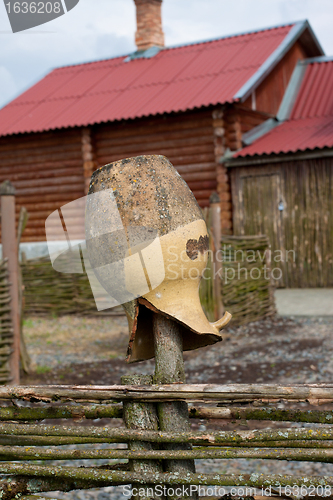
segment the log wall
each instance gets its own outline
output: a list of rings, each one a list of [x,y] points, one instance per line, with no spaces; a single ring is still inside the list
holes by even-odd
[[[217,189],[212,110],[205,110],[137,120],[98,125],[94,127],[63,130],[38,134],[26,134],[21,136],[5,137],[0,139],[0,182],[7,179],[11,180],[17,191],[17,214],[21,205],[25,206],[30,214],[28,223],[21,241],[45,241],[45,220],[49,214],[63,205],[80,197],[86,193],[92,171],[102,165],[126,157],[148,154],[162,154],[168,157],[191,188],[201,207],[208,206],[211,193]]]
[[[217,175],[217,192],[219,196],[221,209],[220,213],[221,229],[223,234],[231,234],[232,228],[232,215],[231,194],[231,190],[229,178],[226,167],[220,163],[220,159],[224,155],[226,148],[226,130],[225,111],[219,106],[217,109],[213,110],[212,117],[213,117],[214,137],[214,151]]]
[[[16,190],[16,203],[17,219],[21,205],[25,206],[29,213],[29,219],[21,241],[45,241],[45,220],[49,214],[69,202],[84,195],[84,185],[82,156],[81,131],[77,129],[65,130],[0,138],[0,183],[8,179],[12,182]]]
[[[159,154],[166,156],[176,168],[192,190],[200,206],[204,207],[209,205],[209,197],[216,188],[216,167],[214,149],[212,114],[210,110],[175,114],[159,117],[105,124],[94,127],[93,140],[98,167],[123,158],[141,155]]]
[[[279,255],[276,251],[281,251],[284,257],[282,261],[277,259],[275,266],[283,270],[283,277],[282,284],[290,288],[307,287],[333,287],[333,157],[298,160],[257,166],[237,167],[230,169],[232,175],[233,211],[234,234],[238,235],[266,233],[272,233],[271,240],[273,259]],[[269,187],[270,193],[278,178],[279,194],[273,202],[275,213],[270,214],[268,204],[260,210],[257,203],[258,191],[262,192]],[[256,193],[252,193],[245,189],[245,185],[250,186],[248,181],[251,177],[257,179],[257,183],[251,182],[251,186],[256,186]],[[283,209],[279,210],[279,203],[282,202]],[[266,218],[269,211],[270,217]],[[271,186],[268,185],[271,178]]]

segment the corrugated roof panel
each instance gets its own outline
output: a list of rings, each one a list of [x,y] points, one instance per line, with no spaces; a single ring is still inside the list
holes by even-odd
[[[232,102],[235,93],[235,89],[241,88],[248,79],[252,76],[253,72],[253,68],[243,68],[240,70],[236,70],[223,73],[211,79],[210,85],[205,89],[205,96],[206,101],[210,99],[210,94],[211,96],[212,104],[215,104],[219,102]]]
[[[125,119],[131,119],[136,117],[139,108],[142,107],[142,100],[147,99],[147,87],[140,87],[137,89],[128,88],[123,91],[118,91],[116,98],[111,100],[110,102],[106,102],[105,106],[96,114],[96,119],[98,122],[102,122]],[[150,96],[152,97],[157,93],[159,93],[164,84],[154,85],[150,87]]]
[[[125,62],[124,57],[56,69],[12,103],[19,104],[30,102],[35,104],[31,107],[10,108],[6,107],[0,111],[0,121],[4,122],[3,117],[8,116],[9,120],[1,128],[2,134],[37,131],[65,127],[81,126],[96,123],[185,110],[218,103],[231,102],[236,93],[260,68],[293,28],[289,25],[197,44],[162,50],[152,58],[138,58]]]
[[[24,102],[38,102],[43,99],[44,100],[48,98],[58,89],[64,85],[74,77],[76,73],[72,70],[66,68],[66,71],[55,70],[50,73],[32,87],[26,91],[13,101],[11,102],[16,104],[20,104]]]
[[[321,116],[333,114],[333,61],[328,61],[324,62],[309,63],[293,109],[290,118],[294,119],[311,116]]]
[[[280,44],[284,40],[285,34],[281,36],[262,36],[254,39],[250,39],[247,43],[242,44],[242,48],[235,56],[228,66],[228,69],[238,69],[242,67],[247,67],[252,66],[257,69],[261,66],[262,62],[266,60],[269,56]]]
[[[309,68],[308,67],[306,72],[295,103],[294,107],[291,112],[290,119],[296,119],[310,115],[309,114],[309,109],[312,103],[308,101],[307,96],[313,94],[312,88],[315,86],[318,86],[319,82],[316,82],[316,78],[317,68],[313,71],[308,72]]]
[[[283,123],[247,147],[238,152],[233,156],[234,158],[275,154],[284,153],[290,153],[327,147],[333,147],[333,121],[331,117],[313,117],[289,121]]]
[[[110,111],[110,107],[115,100],[119,97],[120,91],[111,92],[95,95],[84,96],[81,101],[78,105],[78,113],[80,113],[80,118],[85,125],[87,125],[92,122],[93,119],[97,118],[99,122],[104,121],[103,117]],[[74,122],[73,115],[68,121]]]
[[[122,62],[113,69],[112,73],[103,79],[102,81],[95,85],[94,89],[89,93],[99,94],[97,93],[118,90],[123,90],[131,86],[135,86],[137,78],[139,78],[141,74],[148,70],[154,63],[153,59],[139,59],[128,62]]]
[[[114,99],[117,97],[117,91],[112,93],[105,93],[97,95],[86,95],[74,99],[68,107],[59,115],[52,120],[54,128],[62,128],[64,123],[66,127],[74,127],[79,120],[83,126],[89,124],[92,116],[96,114]]]
[[[316,73],[321,72],[317,65],[314,65],[314,78],[312,82],[312,85],[308,87],[309,95],[308,99],[303,99],[305,105],[303,111],[302,116],[323,116],[319,109],[321,103],[323,99],[323,92],[325,88],[324,83],[321,79],[324,78],[325,80],[325,74],[321,75],[319,79]]]
[[[192,60],[186,67],[186,74],[187,78],[195,78],[195,77],[207,74],[218,74],[227,70],[235,56],[243,47],[243,43],[229,43],[222,52],[219,43],[210,48],[209,52],[203,49],[197,51],[194,58]]]
[[[321,93],[322,95],[321,100],[319,94],[318,97],[317,113],[319,116],[324,115],[333,115],[333,64],[325,64],[325,74],[323,75]]]
[[[88,92],[95,87],[98,83],[111,74],[114,68],[104,67],[97,68],[99,69],[83,70],[83,69],[76,71],[72,78],[59,88],[52,94],[52,99],[59,99],[71,97],[75,97],[80,96]]]
[[[163,88],[161,92],[155,95],[149,102],[149,109],[152,110],[152,114],[160,114],[165,112],[168,113],[174,111],[183,111],[190,108],[201,106],[203,99],[201,94],[199,101],[196,98],[200,92],[204,92],[204,87],[209,83],[211,76],[207,76],[196,79],[191,79],[191,85],[189,86],[187,80],[178,81],[163,85]],[[146,106],[140,108],[140,115],[147,115]]]
[[[182,77],[183,72],[188,78],[187,71],[187,67],[197,56],[197,51],[192,51],[192,53],[179,53],[177,51],[172,55],[165,55],[160,52],[158,55],[151,60],[151,65],[145,69],[135,81],[134,86],[150,85],[157,83],[166,83]]]
[[[109,108],[111,114],[114,120],[127,119],[132,119],[138,116],[147,116],[151,113],[146,112],[148,108],[147,101],[149,104],[157,97],[161,99],[165,108],[167,104],[162,96],[164,89],[168,87],[169,84],[160,84],[152,85],[148,87],[140,87],[133,89],[126,89]],[[105,116],[103,121],[107,121],[106,114]],[[160,112],[156,110],[155,114]],[[149,109],[151,109],[150,104]]]
[[[26,114],[14,125],[20,132],[29,129],[33,132],[43,130],[49,130],[48,123],[53,123],[55,119],[70,107],[74,103],[77,98],[70,98],[66,99],[52,100],[39,102]]]
[[[35,105],[34,103],[29,102],[16,105],[11,103],[5,107],[1,110],[0,121],[0,135],[5,135],[12,132],[7,131],[16,129],[16,124],[22,117],[26,116]]]

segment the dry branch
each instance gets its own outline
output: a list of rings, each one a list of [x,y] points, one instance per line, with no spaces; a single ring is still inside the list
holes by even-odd
[[[131,468],[134,472],[147,471],[154,472],[155,469],[162,471],[159,467],[159,463],[151,462],[154,460],[160,460],[164,459],[175,460],[214,459],[259,459],[290,460],[333,463],[333,449],[322,449],[318,450],[313,448],[293,449],[295,448],[267,449],[261,449],[255,448],[251,449],[239,448],[235,447],[210,449],[204,448],[198,448],[183,450],[174,450],[168,449],[164,450],[142,449],[123,450],[107,449],[98,450],[94,449],[88,450],[62,450],[46,449],[42,447],[0,446],[0,460],[13,460],[18,461],[25,460],[72,460],[95,459],[120,459],[135,460],[135,464],[141,464],[141,468],[137,470]]]
[[[333,476],[293,476],[273,474],[269,475],[265,475],[256,473],[250,474],[203,474],[187,473],[185,477],[180,477],[179,473],[165,473],[145,474],[122,471],[96,470],[96,468],[52,467],[34,465],[18,464],[2,464],[0,466],[0,473],[5,474],[28,476],[38,478],[51,478],[62,479],[65,489],[70,481],[75,488],[80,488],[79,483],[85,482],[96,487],[124,484],[132,483],[147,484],[179,484],[217,486],[240,486],[265,487],[269,485],[276,486],[296,485],[308,487],[311,485],[315,486],[324,485],[333,486]],[[38,492],[38,482],[35,482],[35,487],[34,492]],[[56,487],[55,489],[64,489]],[[59,485],[58,481],[55,482]]]
[[[191,407],[189,410],[189,417],[196,419],[233,419],[260,420],[281,421],[298,422],[319,423],[328,424],[333,422],[333,411],[327,410],[310,410],[288,409],[279,409],[274,407],[262,408],[253,408],[235,407],[229,408],[217,407]],[[104,404],[82,405],[78,404],[74,405],[48,406],[43,408],[19,407],[0,407],[0,421],[14,420],[19,421],[39,420],[65,418],[84,419],[109,418],[122,418],[123,414],[122,406],[119,404]]]
[[[333,429],[329,428],[319,429],[304,429],[300,428],[292,429],[237,431],[222,431],[208,432],[204,434],[200,432],[172,432],[141,430],[134,430],[119,428],[84,426],[72,426],[50,425],[28,424],[27,425],[2,423],[0,426],[0,435],[7,436],[43,436],[48,437],[52,436],[75,437],[82,438],[86,437],[90,438],[102,438],[107,442],[126,442],[142,440],[149,442],[168,443],[191,443],[195,445],[218,446],[235,446],[240,443],[255,442],[261,442],[297,440],[333,440]]]
[[[215,400],[219,401],[242,400],[253,401],[258,399],[273,400],[281,399],[292,400],[333,400],[333,384],[308,384],[289,386],[282,386],[274,384],[227,384],[223,385],[205,384],[166,384],[164,385],[140,386],[115,385],[109,386],[72,386],[68,385],[42,386],[22,386],[0,387],[0,399],[23,399],[33,401],[57,401],[61,399],[82,400],[118,400],[122,401],[133,400],[154,401],[177,400]]]

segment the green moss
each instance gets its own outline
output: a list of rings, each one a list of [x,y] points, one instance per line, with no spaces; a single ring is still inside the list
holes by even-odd
[[[36,369],[36,373],[38,374],[42,374],[47,373],[51,371],[51,368],[50,367],[41,365],[42,366],[37,366]]]

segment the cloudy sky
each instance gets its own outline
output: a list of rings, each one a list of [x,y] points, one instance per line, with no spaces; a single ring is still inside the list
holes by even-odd
[[[5,2],[0,1],[0,108],[38,80],[54,67],[106,58],[129,53],[135,50],[134,40],[135,26],[135,8],[133,0],[80,0],[78,5],[65,15],[48,23],[26,31],[12,34],[5,7]],[[308,19],[326,54],[333,55],[333,0],[167,0],[163,0],[163,25],[167,45],[171,45],[207,39],[300,20]]]

